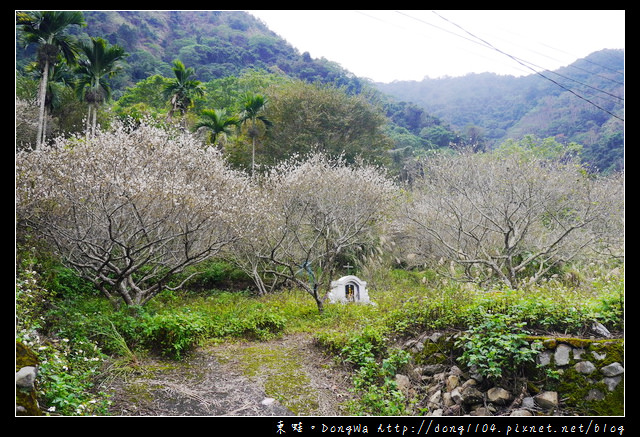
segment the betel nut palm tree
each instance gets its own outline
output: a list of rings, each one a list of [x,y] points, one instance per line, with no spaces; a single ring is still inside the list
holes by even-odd
[[[34,44],[38,45],[37,56],[40,73],[40,82],[38,94],[39,114],[36,149],[44,142],[45,133],[44,128],[44,122],[47,87],[51,65],[58,62],[61,57],[70,65],[75,64],[76,52],[74,40],[64,33],[70,25],[85,25],[83,14],[77,11],[30,11],[16,13],[16,24],[20,26],[26,45]]]
[[[168,114],[168,120],[171,120],[177,111],[183,116],[192,105],[194,97],[204,95],[204,90],[202,87],[201,82],[192,78],[195,74],[195,70],[191,67],[187,68],[180,60],[173,60],[173,70],[175,75],[175,79],[165,86],[164,90],[165,98],[170,99],[171,107]]]
[[[73,87],[73,75],[70,69],[66,68],[68,64],[59,63],[50,65],[45,97],[45,107],[42,128],[41,144],[46,142],[46,135],[48,128],[47,123],[49,119],[49,114],[61,105],[63,90],[67,87]],[[42,73],[36,61],[26,67],[26,71],[34,73],[39,79]]]
[[[90,42],[81,44],[79,48],[84,57],[78,61],[79,66],[76,70],[78,77],[76,84],[76,92],[81,99],[88,103],[89,109],[87,120],[87,136],[94,136],[97,123],[97,110],[100,105],[110,98],[112,91],[106,79],[115,75],[122,67],[121,62],[127,55],[124,49],[117,45],[109,45],[103,38],[91,38]]]
[[[256,123],[258,121],[262,122],[263,125],[268,128],[272,126],[272,122],[260,113],[264,110],[267,103],[267,98],[260,94],[247,93],[244,98],[242,115],[241,116],[241,124],[251,122],[248,132],[252,140],[252,161],[251,174],[253,175],[255,171],[255,140],[259,133]]]
[[[237,126],[239,122],[238,117],[229,114],[228,110],[222,109],[204,109],[201,113],[202,119],[195,124],[195,129],[206,128],[210,133],[210,138],[214,148],[219,137],[230,133],[232,127]]]

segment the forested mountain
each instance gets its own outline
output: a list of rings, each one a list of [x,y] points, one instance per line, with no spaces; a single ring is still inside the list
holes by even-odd
[[[390,122],[387,133],[400,153],[394,154],[394,159],[402,159],[417,150],[446,146],[457,134],[417,105],[398,101],[377,91],[370,80],[359,78],[336,63],[324,58],[314,59],[306,52],[301,53],[267,27],[262,21],[243,11],[83,11],[86,26],[69,28],[67,32],[80,40],[88,41],[90,37],[104,38],[110,44],[123,47],[128,55],[122,69],[115,76],[108,78],[114,102],[118,100],[130,89],[153,76],[173,77],[173,61],[178,60],[195,72],[193,79],[208,83],[239,75],[250,70],[260,70],[301,80],[310,83],[319,83],[334,86],[351,95],[361,94],[380,107]],[[24,71],[27,64],[35,59],[35,46],[30,46],[25,50],[18,35],[16,50],[16,71]]]
[[[427,78],[421,81],[398,81],[387,84],[378,83],[376,88],[399,99],[414,102],[431,114],[442,119],[454,128],[470,137],[475,136],[489,146],[494,146],[509,138],[520,138],[524,135],[531,134],[541,137],[554,137],[561,142],[575,142],[584,146],[583,154],[587,161],[602,170],[623,168],[624,145],[624,50],[601,50],[564,68],[521,77],[503,76],[491,73],[470,74],[463,77]]]
[[[530,133],[541,138],[554,137],[561,142],[576,142],[584,146],[584,158],[595,167],[605,170],[623,168],[623,99],[623,82],[624,52],[612,50],[599,52],[555,72],[545,72],[550,78],[592,101],[618,118],[577,97],[551,81],[535,74],[519,78],[492,74],[472,74],[459,78],[426,79],[420,82],[394,82],[390,84],[376,84],[356,76],[329,59],[312,59],[308,52],[301,53],[252,15],[241,11],[83,11],[86,26],[69,28],[69,33],[84,41],[92,37],[104,38],[110,44],[123,47],[128,55],[122,69],[109,80],[115,102],[131,88],[155,75],[172,78],[172,62],[178,59],[195,73],[195,79],[208,82],[239,75],[248,70],[262,70],[312,83],[332,84],[352,95],[362,94],[379,105],[390,122],[386,132],[394,143],[392,158],[398,162],[433,148],[448,147],[451,143],[473,145],[479,148],[496,146],[508,138],[519,139]],[[35,58],[35,47],[24,50],[17,41],[16,66],[19,72]]]
[[[215,79],[235,75],[248,68],[282,72],[307,81],[331,82],[356,92],[360,90],[363,81],[345,70],[336,63],[323,59],[312,59],[307,52],[302,54],[253,16],[241,11],[83,11],[86,26],[70,28],[68,32],[80,38],[99,37],[124,48],[128,54],[126,67],[110,81],[116,99],[123,89],[155,74],[172,77],[172,60],[178,59],[196,71],[195,79],[205,82]],[[17,51],[18,66],[32,60],[34,48],[27,52]]]

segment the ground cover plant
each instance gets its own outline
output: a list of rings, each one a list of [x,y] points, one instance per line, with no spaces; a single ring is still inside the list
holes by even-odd
[[[100,391],[100,382],[118,372],[118,377],[145,370],[136,367],[141,357],[156,354],[182,361],[198,346],[237,340],[262,341],[297,333],[312,335],[321,349],[342,365],[353,369],[352,388],[355,398],[344,407],[351,414],[407,414],[414,404],[398,390],[393,377],[408,359],[396,346],[399,340],[420,332],[432,330],[460,330],[469,342],[467,358],[460,363],[472,364],[472,355],[481,349],[479,342],[506,341],[508,349],[517,351],[522,332],[517,329],[503,331],[504,335],[479,337],[475,335],[490,323],[514,327],[525,324],[528,332],[561,332],[566,335],[580,335],[587,332],[593,321],[599,321],[615,332],[623,331],[624,291],[622,269],[605,266],[585,268],[581,286],[567,285],[558,278],[528,290],[503,288],[488,290],[439,279],[428,270],[387,269],[378,273],[371,283],[385,283],[384,287],[370,290],[376,305],[328,305],[321,314],[303,290],[288,288],[265,295],[245,291],[203,290],[164,291],[147,305],[116,309],[95,290],[74,288],[80,281],[71,271],[58,267],[58,276],[43,280],[32,263],[30,271],[25,268],[18,286],[18,314],[23,315],[17,337],[45,356],[41,401],[49,414],[80,415],[105,413],[109,397]],[[503,357],[503,361],[485,369],[487,375],[498,377],[514,363]],[[32,306],[34,302],[46,302],[32,294],[55,295],[55,305]],[[59,375],[65,368],[63,380]],[[45,284],[55,290],[44,289]]]

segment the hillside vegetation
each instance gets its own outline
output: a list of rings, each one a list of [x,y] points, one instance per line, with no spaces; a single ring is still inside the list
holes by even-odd
[[[300,53],[258,19],[242,11],[84,11],[86,27],[72,27],[67,32],[84,40],[90,37],[99,37],[124,48],[128,55],[117,75],[107,79],[115,102],[131,89],[157,75],[171,79],[173,61],[177,59],[193,70],[193,78],[209,84],[209,92],[221,86],[220,80],[245,74],[247,70],[260,70],[312,83],[320,83],[338,87],[350,95],[361,94],[378,107],[387,119],[386,133],[392,140],[390,157],[402,168],[411,157],[420,156],[432,149],[456,144],[481,148],[495,148],[507,139],[521,140],[526,134],[542,138],[552,137],[564,144],[574,142],[583,146],[583,161],[599,171],[622,170],[624,163],[624,86],[624,52],[620,50],[604,50],[556,71],[543,73],[547,79],[533,73],[519,78],[486,73],[457,78],[426,79],[419,82],[398,81],[388,84],[375,84],[354,75],[330,60],[311,58],[307,52]],[[71,112],[70,106],[63,99],[51,110],[54,118],[65,117],[65,125],[50,124],[55,132],[72,132],[80,129],[82,117]],[[18,72],[34,59],[35,47],[17,43]],[[601,107],[604,112],[566,90],[571,90]]]
[[[237,12],[45,12],[17,13],[20,45],[30,43],[19,53],[16,77],[16,347],[27,346],[40,367],[31,414],[82,415],[109,414],[108,382],[142,375],[145,357],[184,360],[198,347],[212,343],[267,340],[292,334],[310,335],[319,349],[350,371],[353,398],[346,408],[352,415],[427,414],[426,399],[406,399],[392,378],[410,359],[396,344],[430,330],[478,333],[492,315],[505,324],[500,353],[521,354],[517,346],[526,334],[551,332],[578,336],[593,335],[593,326],[603,326],[616,336],[624,332],[624,172],[597,172],[584,163],[581,144],[529,133],[485,149],[476,139],[464,140],[437,117],[416,105],[393,100],[327,61],[299,55],[250,16]],[[366,279],[375,305],[333,305],[328,297],[332,281],[350,272]],[[509,363],[530,361],[531,354],[507,356],[488,368],[510,385],[522,369]],[[465,369],[480,358],[448,357]],[[498,353],[496,345],[475,352],[484,357]],[[63,29],[42,38],[56,24]]]
[[[399,99],[415,103],[430,113],[449,123],[453,128],[476,138],[488,147],[494,147],[510,138],[520,138],[527,134],[555,138],[561,142],[574,142],[584,146],[584,161],[602,171],[622,169],[624,161],[624,50],[601,50],[560,69],[520,77],[502,76],[491,73],[473,74],[455,78],[448,77],[418,81],[398,81],[387,84],[376,84],[376,88]]]

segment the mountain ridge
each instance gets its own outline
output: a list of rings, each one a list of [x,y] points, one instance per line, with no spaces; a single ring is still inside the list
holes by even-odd
[[[459,130],[480,129],[490,146],[494,146],[508,138],[520,138],[528,133],[542,137],[554,137],[563,142],[576,142],[583,145],[588,158],[600,169],[623,169],[624,141],[624,50],[604,49],[554,71],[547,71],[519,77],[489,73],[471,73],[462,77],[426,78],[421,81],[397,81],[386,84],[375,83],[377,89],[398,99],[414,103]],[[609,157],[602,156],[605,150],[612,151]]]

